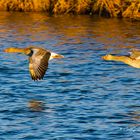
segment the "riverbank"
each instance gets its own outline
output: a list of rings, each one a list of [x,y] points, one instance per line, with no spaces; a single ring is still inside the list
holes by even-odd
[[[96,14],[100,16],[113,17],[127,17],[133,19],[140,20],[140,0],[0,0],[0,10],[3,11],[11,11],[30,12],[45,12],[49,14],[88,14],[92,15]]]

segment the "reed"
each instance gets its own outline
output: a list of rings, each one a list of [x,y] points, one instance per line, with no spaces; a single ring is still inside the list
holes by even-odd
[[[75,8],[75,12],[79,14],[82,14],[89,13],[90,9],[91,1],[89,0],[77,0],[75,6],[76,4]]]
[[[89,12],[90,6],[91,1],[89,0],[56,0],[58,1],[54,4],[53,13],[56,14],[60,14],[64,13],[65,14],[70,13],[83,14],[87,13],[88,10]]]
[[[120,12],[121,8],[119,7],[121,7],[120,2],[120,0],[96,0],[96,1],[93,6],[92,10],[94,11],[92,12],[96,12],[100,15],[99,16],[103,15],[107,15],[111,17],[117,17]]]
[[[140,18],[140,0],[136,0],[132,1],[128,1],[126,4],[126,6],[123,13],[122,12],[123,17],[127,17],[135,19],[138,18]]]
[[[53,9],[53,13],[56,14],[68,13],[68,12],[72,10],[72,7],[74,7],[73,3],[74,5],[74,0],[58,0],[52,5],[54,5]]]
[[[0,0],[0,10],[11,11],[15,11],[28,12],[33,11],[38,12],[43,11],[48,13],[59,14],[67,14],[71,13],[76,14],[98,14],[99,16],[118,17],[119,17],[140,18],[140,0]]]
[[[0,10],[13,11],[21,11],[25,12],[34,11],[49,11],[50,5],[50,0],[0,0]]]

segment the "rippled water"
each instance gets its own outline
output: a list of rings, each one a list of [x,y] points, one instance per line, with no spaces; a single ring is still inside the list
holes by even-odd
[[[113,53],[126,54],[132,48],[140,48],[140,22],[132,22],[122,19],[110,19],[85,16],[65,16],[49,17],[45,14],[17,13],[6,13],[1,12],[0,17],[0,71],[0,140],[17,140],[21,139],[28,140],[98,140],[116,140],[120,139],[125,140],[140,140],[140,69],[136,69],[118,62],[107,62],[102,60],[100,57],[108,53]],[[8,47],[26,47],[29,45],[34,45],[50,49],[65,56],[65,59],[51,61],[47,73],[42,81],[35,82],[31,80],[28,70],[28,60],[26,56],[17,54],[17,55],[3,53],[2,50]],[[32,100],[42,101],[45,105],[44,111],[34,111],[29,108],[28,103]]]

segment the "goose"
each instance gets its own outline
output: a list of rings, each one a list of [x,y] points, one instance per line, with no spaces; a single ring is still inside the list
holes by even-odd
[[[139,59],[140,56],[136,55],[134,55],[133,51],[132,54],[129,56],[116,56],[109,54],[106,55],[102,57],[103,60],[110,61],[117,61],[122,62],[128,65],[136,68],[140,68],[140,57]]]
[[[44,75],[45,75],[46,71],[48,68],[48,61],[54,58],[64,58],[64,56],[50,51],[46,49],[37,47],[35,46],[30,46],[26,48],[16,48],[12,47],[4,49],[4,52],[9,53],[22,53],[28,56],[29,58],[29,70],[32,80],[39,80],[43,79]]]

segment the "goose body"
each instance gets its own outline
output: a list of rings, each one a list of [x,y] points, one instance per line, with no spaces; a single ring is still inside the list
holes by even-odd
[[[31,77],[34,80],[38,80],[43,79],[44,76],[48,67],[48,61],[54,58],[61,58],[65,57],[61,55],[50,51],[43,48],[40,48],[32,46],[31,47],[23,48],[8,48],[4,50],[4,52],[9,53],[22,53],[28,56],[29,58],[29,69]]]
[[[122,62],[126,64],[136,68],[140,68],[140,59],[133,55],[131,56],[132,55],[128,56],[116,56],[109,54],[102,57],[102,58],[107,61],[117,61]]]

